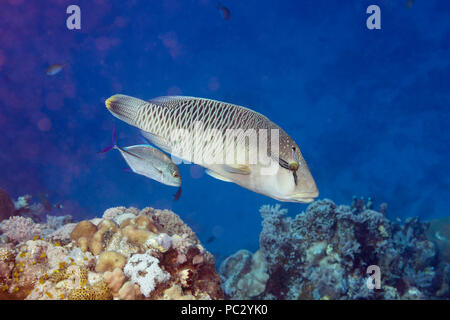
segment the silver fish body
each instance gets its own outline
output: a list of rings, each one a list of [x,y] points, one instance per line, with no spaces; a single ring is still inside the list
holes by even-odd
[[[220,180],[233,182],[246,188],[281,201],[311,203],[318,194],[317,187],[297,144],[277,125],[263,115],[248,108],[213,100],[201,98],[175,96],[155,98],[147,102],[133,97],[118,94],[111,97],[105,102],[108,109],[114,116],[142,130],[143,134],[155,145],[177,157],[200,165],[208,169],[207,173]],[[260,141],[268,140],[279,135],[275,149],[269,142],[261,146]],[[251,143],[248,132],[258,132],[257,143]],[[252,160],[255,155],[266,155],[264,163]],[[204,161],[205,158],[209,160],[212,158],[223,161]],[[227,140],[229,131],[232,132],[231,140]],[[258,134],[266,132],[265,139]],[[230,163],[229,155],[234,158]],[[185,139],[190,134],[193,138]],[[187,154],[186,150],[194,151]],[[217,150],[223,150],[218,154]]]
[[[177,165],[165,154],[159,150],[149,145],[134,145],[123,148],[116,147],[120,152],[132,171],[136,173],[170,186],[181,186],[181,177]]]

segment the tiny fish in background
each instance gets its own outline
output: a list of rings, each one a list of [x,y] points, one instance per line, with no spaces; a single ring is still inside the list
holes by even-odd
[[[179,187],[181,184],[181,177],[177,166],[168,156],[159,150],[149,145],[135,145],[122,148],[117,145],[117,140],[116,131],[114,128],[113,133],[113,141],[111,145],[103,149],[98,153],[104,153],[112,149],[116,149],[120,151],[123,157],[133,172],[144,176],[170,186],[175,186]],[[178,191],[179,195],[181,195],[181,190]]]
[[[62,209],[63,207],[64,206],[60,203],[56,203],[55,205],[54,203],[54,207],[58,209]]]
[[[212,243],[215,239],[215,237],[213,236],[211,236],[207,239],[206,243],[208,244]]]
[[[414,5],[415,1],[416,0],[408,0],[405,5],[405,7],[409,9],[410,8]]]
[[[225,20],[229,20],[230,18],[230,10],[226,7],[220,4],[218,4],[217,7],[221,12]]]
[[[47,75],[52,76],[57,74],[62,71],[65,65],[66,64],[52,64],[47,68],[46,73]]]

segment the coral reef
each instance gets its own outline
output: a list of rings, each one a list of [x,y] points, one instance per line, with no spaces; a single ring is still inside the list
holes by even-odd
[[[0,246],[0,299],[56,300],[61,299],[75,300],[144,299],[223,299],[223,294],[220,285],[220,278],[215,269],[213,256],[203,248],[193,231],[174,213],[168,210],[142,209],[118,207],[106,210],[102,218],[81,221],[75,224],[70,216],[53,217],[47,216],[47,223],[35,223],[32,219],[21,216],[11,217],[0,224],[2,232]],[[24,198],[16,203],[16,208],[29,208],[28,198]]]
[[[434,219],[430,221],[430,226],[427,232],[427,238],[435,243],[439,249],[440,254],[440,258],[444,261],[450,264],[450,217],[443,217],[445,218]]]
[[[414,299],[449,298],[449,264],[441,259],[439,251],[435,244],[426,237],[427,223],[422,223],[416,218],[409,218],[402,224],[388,220],[384,213],[372,210],[373,203],[365,204],[363,199],[354,199],[352,206],[338,206],[328,199],[313,202],[305,211],[292,218],[286,215],[287,211],[277,206],[263,206],[260,210],[263,220],[263,229],[260,235],[260,250],[254,254],[244,250],[239,251],[225,260],[220,267],[225,298],[240,299]],[[379,266],[381,287],[372,289],[367,284],[373,280],[368,272],[369,266]],[[381,209],[386,210],[384,204]]]
[[[8,219],[3,221],[0,225],[0,229],[8,241],[16,243],[26,241],[31,239],[40,233],[42,228],[40,224],[35,224],[32,219],[19,216],[13,216]]]

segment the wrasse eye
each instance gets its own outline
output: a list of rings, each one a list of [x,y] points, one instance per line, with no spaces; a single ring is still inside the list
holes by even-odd
[[[296,151],[296,147],[294,146],[292,146],[292,150],[295,152]]]
[[[289,170],[294,171],[298,171],[296,170],[300,167],[299,166],[298,162],[294,161],[290,163],[289,164]]]

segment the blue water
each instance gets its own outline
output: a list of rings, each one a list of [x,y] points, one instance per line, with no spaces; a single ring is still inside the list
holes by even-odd
[[[257,208],[276,201],[229,183],[214,180],[196,166],[182,165],[183,192],[180,201],[171,201],[176,189],[122,170],[127,165],[116,150],[100,156],[96,152],[110,144],[112,126],[117,125],[120,145],[138,144],[137,130],[113,118],[104,105],[105,99],[118,92],[145,99],[170,94],[206,97],[250,107],[279,124],[299,145],[320,190],[320,197],[349,204],[353,195],[375,198],[376,205],[387,202],[390,218],[418,216],[425,220],[449,215],[450,181],[450,1],[417,0],[407,9],[405,1],[372,0],[368,1],[287,1],[223,1],[232,14],[226,21],[213,0],[119,1],[38,1],[2,0],[0,6],[0,186],[13,197],[27,194],[48,193],[51,201],[65,205],[60,214],[69,213],[78,218],[100,216],[106,208],[122,205],[126,206],[168,208],[179,214],[196,232],[205,245],[219,260],[241,248],[257,251],[261,219]],[[67,30],[66,9],[72,3],[81,7],[81,30]],[[368,30],[366,8],[373,3],[381,7],[381,30]],[[46,76],[45,69],[53,63],[66,63],[63,71],[54,76]],[[301,212],[307,205],[285,203],[291,215]]]

